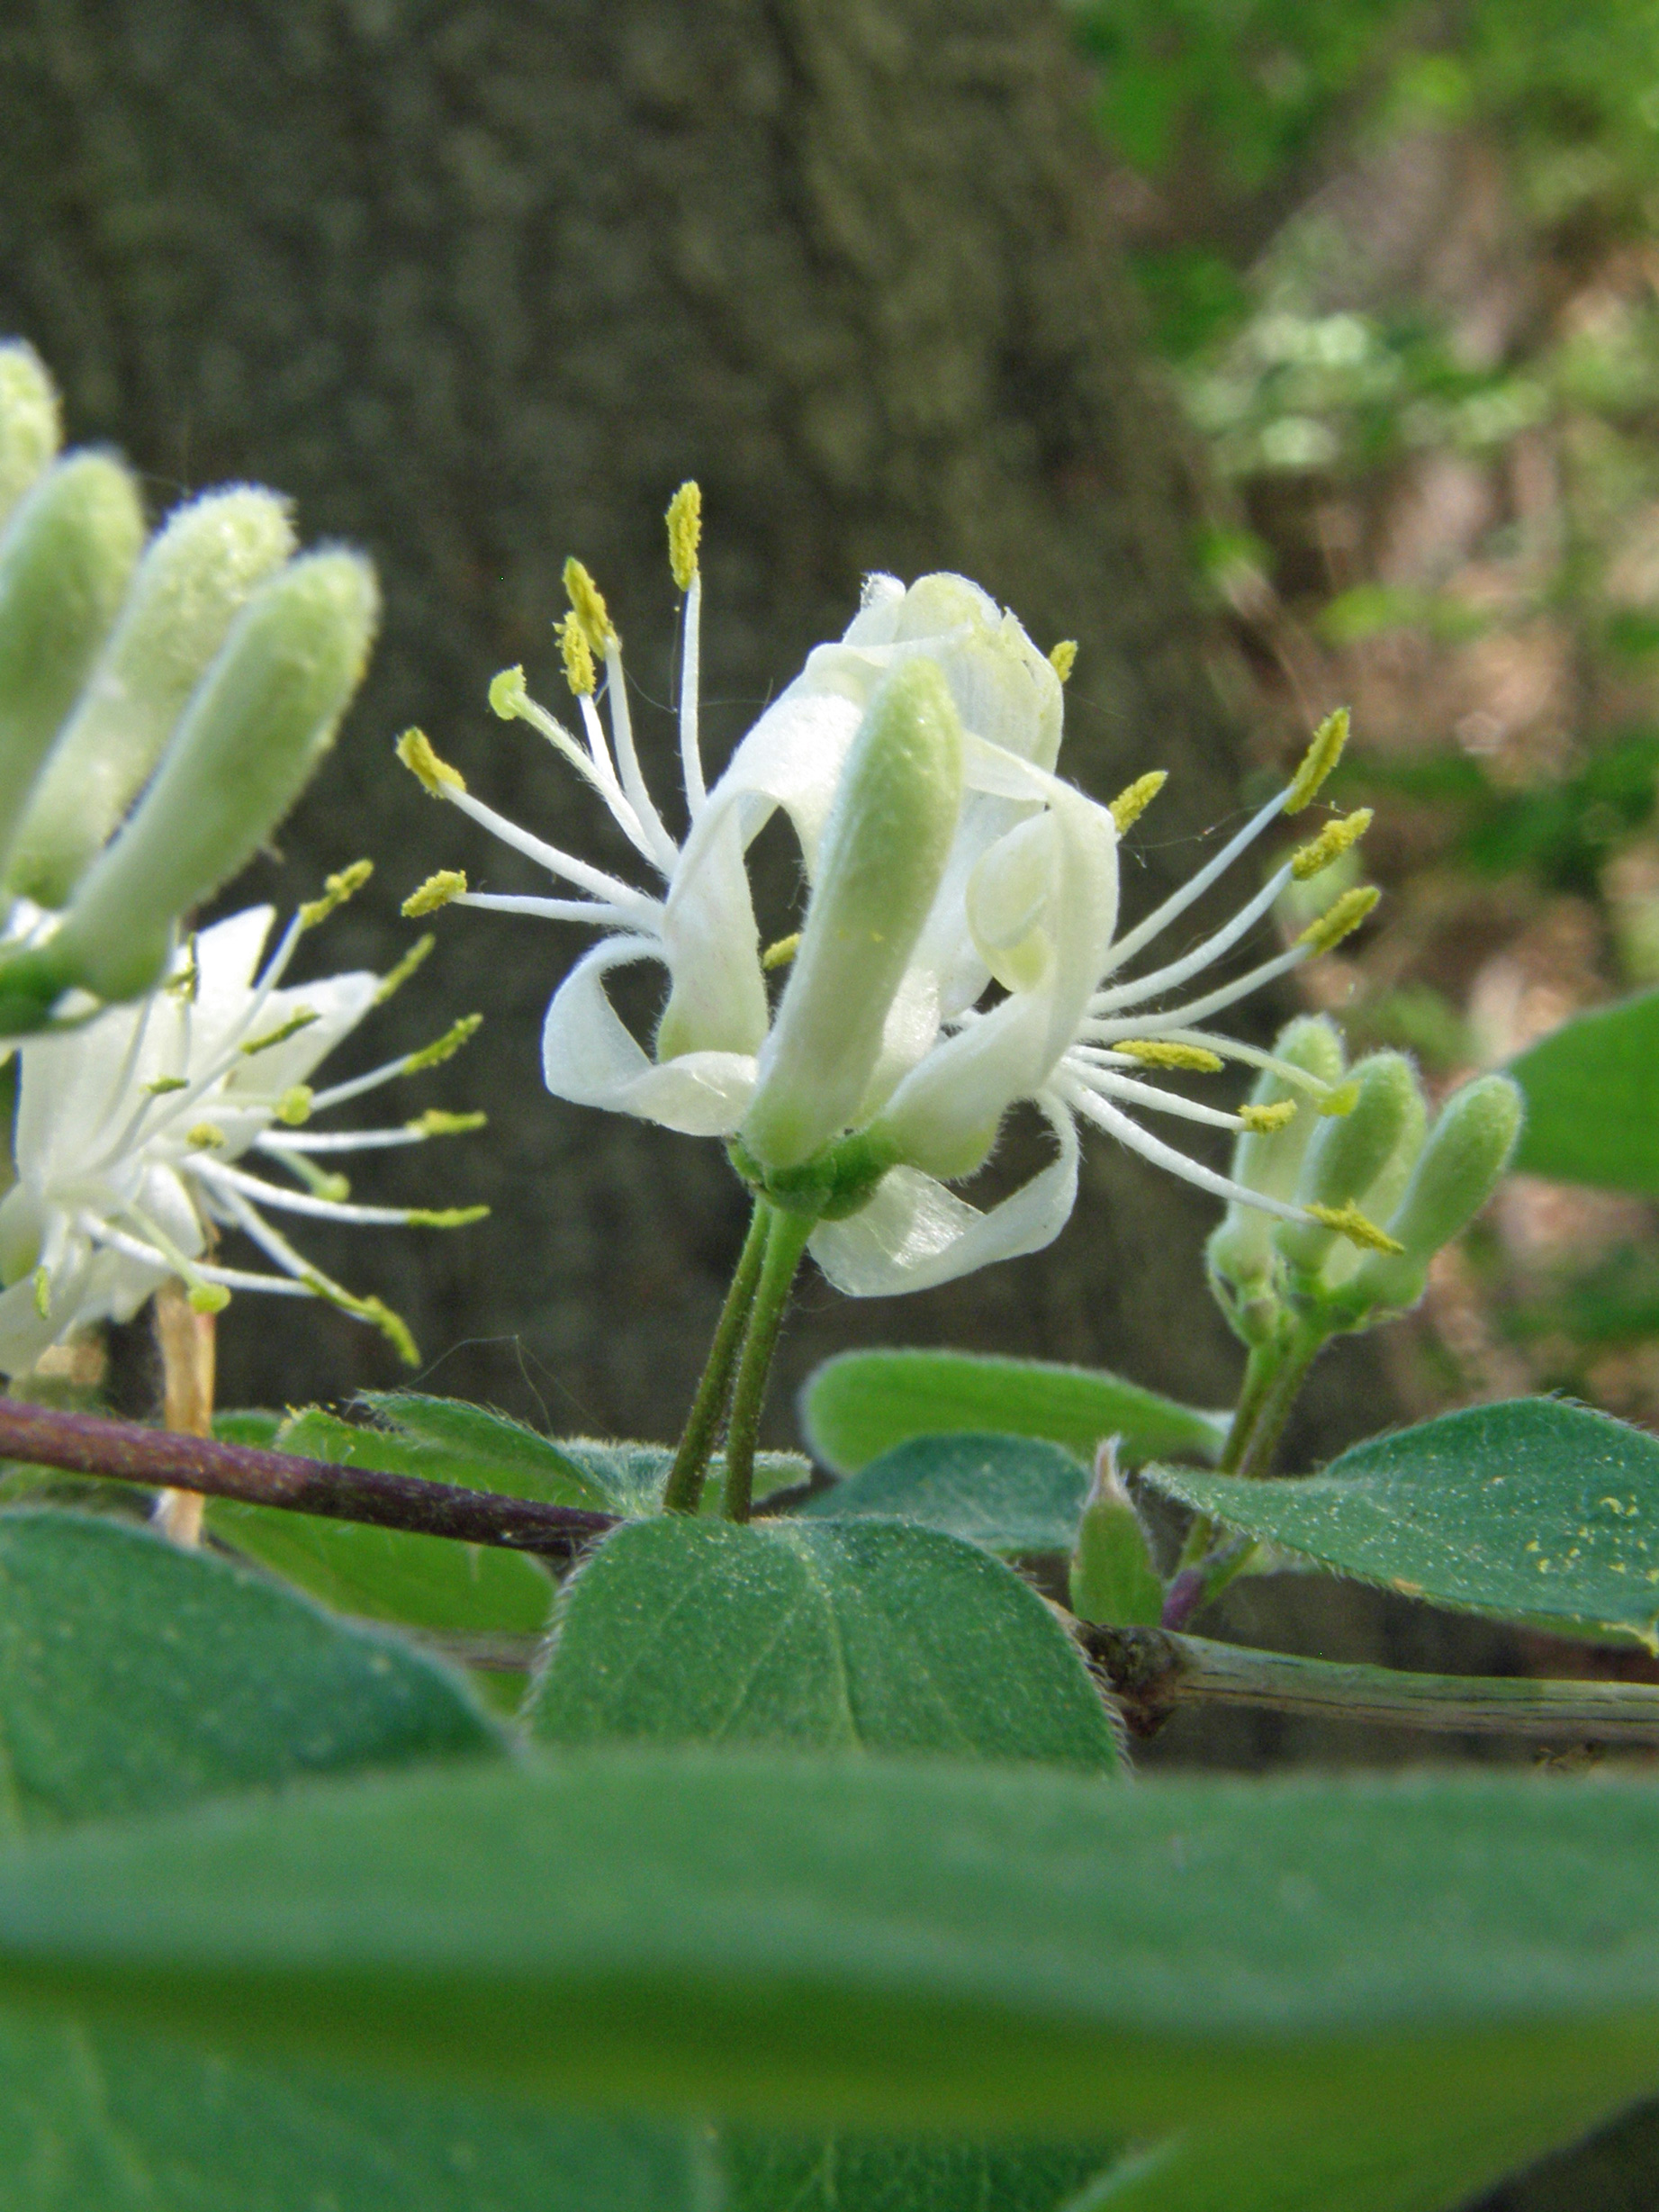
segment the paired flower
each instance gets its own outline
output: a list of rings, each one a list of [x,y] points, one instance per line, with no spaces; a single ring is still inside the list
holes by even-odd
[[[325,1057],[425,958],[428,938],[386,978],[354,971],[284,989],[283,980],[302,935],[359,887],[369,872],[366,862],[329,880],[325,897],[301,909],[267,962],[259,965],[274,917],[268,906],[246,910],[203,932],[175,956],[167,982],[134,1006],[109,1009],[78,1030],[27,1040],[17,1049],[16,1179],[0,1209],[0,1371],[19,1374],[71,1331],[104,1318],[125,1320],[169,1277],[182,1278],[197,1311],[216,1311],[239,1288],[323,1298],[383,1330],[409,1362],[416,1357],[405,1324],[376,1298],[356,1296],[306,1260],[266,1216],[272,1212],[355,1223],[461,1224],[487,1208],[428,1210],[351,1205],[345,1179],[324,1166],[337,1154],[416,1142],[481,1124],[483,1115],[429,1113],[395,1128],[314,1134],[307,1126],[313,1115],[450,1057],[478,1024],[464,1021],[430,1046],[324,1090],[308,1081]],[[223,1266],[216,1254],[221,1233],[239,1231],[274,1263],[274,1274]],[[274,1182],[238,1163],[254,1152],[288,1178]]]
[[[543,1074],[555,1095],[728,1140],[740,1171],[777,1204],[816,1216],[811,1249],[829,1279],[853,1296],[919,1289],[1050,1242],[1076,1201],[1079,1118],[1215,1194],[1310,1227],[1330,1213],[1257,1192],[1190,1160],[1141,1127],[1136,1113],[1162,1113],[1237,1132],[1280,1126],[1301,1108],[1343,1113],[1352,1092],[1212,1030],[1210,1017],[1344,937],[1371,910],[1375,891],[1348,892],[1291,948],[1223,985],[1179,997],[1266,916],[1288,880],[1313,876],[1355,843],[1369,816],[1336,820],[1280,867],[1224,927],[1132,980],[1123,974],[1279,818],[1310,804],[1341,750],[1347,721],[1332,717],[1294,780],[1158,911],[1118,938],[1118,844],[1165,780],[1147,776],[1105,808],[1056,776],[1068,646],[1045,659],[1015,619],[961,577],[872,578],[845,637],[816,649],[708,789],[699,745],[699,495],[688,484],[669,509],[671,565],[685,597],[679,731],[687,830],[676,839],[649,792],[636,754],[616,627],[585,569],[566,564],[570,611],[559,632],[581,738],[529,698],[519,669],[495,679],[491,706],[535,729],[591,784],[658,882],[647,891],[532,836],[478,800],[418,731],[401,740],[400,754],[423,783],[581,896],[532,897],[472,892],[459,871],[434,876],[405,904],[406,914],[458,903],[595,926],[605,933],[555,993],[543,1032]],[[746,868],[748,847],[780,808],[794,826],[810,892],[801,931],[763,949]],[[1032,1103],[1054,1130],[1059,1157],[1008,1198],[983,1213],[947,1187],[984,1164],[1011,1107]],[[1294,1097],[1233,1114],[1191,1101],[1147,1079],[1159,1070],[1218,1071],[1228,1060],[1279,1070]],[[642,960],[666,967],[669,994],[648,1053],[611,1006],[607,978]],[[1364,1245],[1389,1242],[1351,1207],[1327,1224]],[[789,971],[774,1007],[768,975]]]

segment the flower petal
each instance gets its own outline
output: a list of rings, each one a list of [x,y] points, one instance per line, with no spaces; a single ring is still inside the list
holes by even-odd
[[[739,1124],[754,1084],[754,1057],[718,1052],[693,1052],[661,1064],[651,1061],[617,1014],[605,989],[605,975],[612,969],[664,956],[655,939],[619,937],[595,946],[565,978],[548,1009],[542,1039],[544,1078],[549,1091],[573,1103],[625,1112],[692,1135],[728,1135]]]
[[[846,1296],[879,1296],[925,1289],[960,1278],[987,1265],[1043,1249],[1060,1232],[1076,1202],[1079,1146],[1070,1115],[1046,1098],[1040,1101],[1059,1142],[1059,1157],[1011,1196],[983,1213],[920,1171],[900,1166],[888,1172],[868,1206],[846,1220],[819,1224],[808,1247],[828,1280]]]

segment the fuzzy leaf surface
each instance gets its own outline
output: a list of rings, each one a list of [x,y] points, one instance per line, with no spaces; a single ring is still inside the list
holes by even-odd
[[[1074,1453],[1041,1439],[964,1432],[918,1437],[882,1452],[830,1491],[819,1493],[797,1509],[796,1519],[897,1518],[944,1531],[1005,1555],[1068,1552],[1075,1543],[1089,1477]]]

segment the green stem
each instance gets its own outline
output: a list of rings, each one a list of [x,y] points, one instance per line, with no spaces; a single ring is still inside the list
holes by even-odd
[[[752,1511],[753,1457],[772,1359],[796,1271],[817,1218],[815,1214],[771,1208],[764,1253],[733,1389],[726,1452],[725,1516],[733,1521],[747,1522]]]
[[[772,1208],[757,1196],[745,1241],[718,1321],[707,1361],[664,1491],[663,1504],[666,1512],[695,1513],[699,1505],[704,1480],[730,1392],[733,1368],[760,1279]]]
[[[1308,1371],[1327,1338],[1315,1323],[1303,1322],[1297,1326],[1279,1357],[1234,1467],[1229,1470],[1249,1478],[1266,1475]]]
[[[1282,1344],[1277,1341],[1250,1347],[1246,1372],[1217,1470],[1227,1474],[1237,1472],[1284,1356]],[[1208,1556],[1216,1536],[1216,1525],[1208,1516],[1199,1514],[1190,1526],[1177,1563],[1177,1572],[1196,1568]]]

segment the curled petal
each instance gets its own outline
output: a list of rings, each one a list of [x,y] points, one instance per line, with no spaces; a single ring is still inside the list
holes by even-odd
[[[1039,1101],[1055,1133],[1060,1156],[1007,1198],[983,1213],[920,1171],[900,1166],[888,1172],[868,1205],[846,1220],[819,1224],[808,1246],[826,1278],[845,1296],[879,1296],[931,1288],[1000,1260],[1040,1250],[1058,1237],[1076,1203],[1079,1145],[1070,1115],[1047,1098]]]
[[[662,945],[650,938],[611,939],[592,949],[565,978],[548,1009],[542,1039],[544,1079],[549,1091],[573,1103],[627,1113],[689,1134],[725,1136],[737,1129],[753,1088],[756,1064],[753,1056],[720,1052],[693,1052],[663,1063],[652,1062],[618,1016],[605,990],[605,975],[614,968],[663,957]]]

